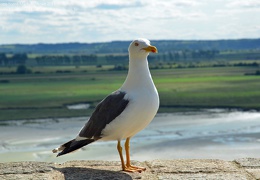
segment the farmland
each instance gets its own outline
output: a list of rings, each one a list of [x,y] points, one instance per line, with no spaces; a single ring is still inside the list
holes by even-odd
[[[110,93],[119,88],[124,81],[127,74],[128,64],[128,55],[127,48],[130,41],[115,41],[99,43],[71,43],[49,44],[38,44],[28,45],[24,44],[0,45],[0,120],[19,119],[67,117],[90,115],[97,103]],[[188,111],[203,108],[236,108],[246,110],[260,110],[260,52],[259,45],[260,39],[240,39],[236,40],[193,41],[165,40],[150,41],[159,49],[159,54],[150,54],[148,58],[152,75],[160,95],[160,107],[159,112]],[[90,105],[88,109],[69,110],[66,106],[83,103]]]
[[[92,112],[96,104],[108,94],[119,88],[127,75],[127,71],[119,71],[111,70],[111,66],[103,66],[101,69],[94,66],[83,66],[77,67],[73,66],[55,67],[32,67],[32,73],[41,70],[40,74],[35,73],[31,74],[5,74],[0,76],[0,120],[58,117],[87,116]],[[234,66],[231,67],[205,67],[183,68],[166,68],[152,69],[152,75],[159,92],[161,103],[159,112],[163,112],[182,111],[187,109],[210,108],[239,108],[247,110],[255,109],[260,111],[260,76],[254,75],[246,75],[244,74],[254,74],[260,67]],[[69,110],[66,105],[79,103],[86,103],[90,104],[90,108],[86,110]],[[11,71],[13,68],[3,67],[0,70],[2,72]],[[63,73],[56,73],[62,70]]]

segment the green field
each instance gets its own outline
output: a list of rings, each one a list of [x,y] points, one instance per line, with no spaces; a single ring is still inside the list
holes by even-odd
[[[127,71],[111,71],[86,67],[81,67],[70,73],[54,73],[56,69],[52,67],[46,67],[39,69],[33,69],[31,70],[45,72],[41,74],[9,75],[0,75],[0,120],[55,117],[63,117],[82,116],[89,115],[93,110],[96,104],[108,94],[120,87],[127,75]],[[260,68],[254,67],[213,67],[209,68],[194,68],[172,69],[160,69],[151,71],[154,80],[159,92],[161,103],[160,112],[169,112],[186,109],[209,108],[232,108],[253,109],[260,110],[260,76],[249,75],[245,76],[245,73],[253,73]],[[65,105],[72,104],[82,103],[81,102],[91,103],[91,108],[87,110],[68,110]],[[76,67],[61,67],[65,70],[71,69]],[[0,69],[1,72],[7,69]]]

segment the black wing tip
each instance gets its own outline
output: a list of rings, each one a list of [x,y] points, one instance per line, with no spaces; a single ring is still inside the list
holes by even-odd
[[[66,154],[72,152],[69,148],[68,149],[64,149],[62,152],[58,153],[56,157],[58,157]]]
[[[58,153],[56,157],[58,157],[64,154],[61,152],[59,153]]]
[[[56,157],[57,157],[70,153],[79,149],[80,148],[93,142],[97,140],[93,139],[88,139],[80,141],[75,141],[75,139],[65,144],[64,147],[66,144],[67,148],[66,146],[60,153],[58,153]],[[76,143],[74,144],[72,146],[72,143]]]

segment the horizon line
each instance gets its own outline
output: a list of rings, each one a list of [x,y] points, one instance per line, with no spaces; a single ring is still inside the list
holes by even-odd
[[[55,45],[60,44],[94,44],[106,43],[119,42],[129,42],[133,41],[133,39],[131,40],[114,40],[108,41],[86,42],[75,41],[65,42],[47,42],[29,43],[6,43],[0,44],[0,46],[11,45],[32,45],[47,44],[51,44]],[[236,40],[255,40],[260,39],[260,37],[256,38],[232,38],[228,39],[224,38],[216,39],[153,39],[149,40],[154,42],[159,41],[224,41],[231,40],[229,41]]]

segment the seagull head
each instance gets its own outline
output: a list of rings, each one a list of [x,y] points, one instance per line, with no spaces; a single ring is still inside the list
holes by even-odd
[[[130,57],[131,56],[140,57],[144,57],[149,56],[147,55],[151,52],[154,53],[158,53],[157,48],[154,46],[150,45],[150,41],[146,39],[142,38],[138,38],[138,39],[133,40],[128,49]]]

